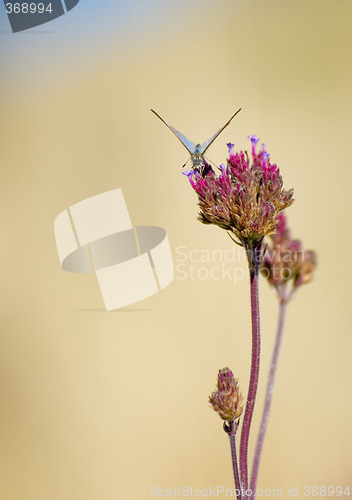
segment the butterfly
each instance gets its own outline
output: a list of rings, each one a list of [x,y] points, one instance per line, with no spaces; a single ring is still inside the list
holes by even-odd
[[[173,127],[168,124],[157,112],[152,109],[151,110],[176,136],[187,150],[190,155],[190,159],[192,162],[192,168],[198,170],[204,168],[204,154],[209,147],[219,135],[229,124],[232,120],[241,110],[241,108],[236,111],[236,112],[211,138],[202,144],[195,144],[191,141],[189,141],[186,137]],[[184,167],[189,160],[182,166]]]

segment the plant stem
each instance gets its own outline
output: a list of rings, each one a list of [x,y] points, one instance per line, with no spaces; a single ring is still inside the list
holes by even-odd
[[[229,429],[227,429],[224,424],[224,430],[228,433],[230,442],[231,453],[233,473],[234,480],[235,484],[237,500],[242,500],[242,494],[241,483],[239,473],[237,456],[236,445],[236,435],[239,424],[239,422],[237,422],[231,425],[233,426]]]
[[[283,296],[280,300],[279,317],[276,338],[272,357],[271,364],[267,386],[263,413],[256,445],[252,469],[250,488],[253,493],[251,499],[254,500],[259,468],[260,459],[266,431],[272,399],[275,377],[277,369],[279,354],[283,333],[283,329],[287,305],[287,300]]]
[[[252,329],[252,345],[251,368],[250,379],[246,404],[241,435],[240,448],[240,474],[242,486],[244,490],[248,490],[248,447],[251,423],[252,419],[256,396],[259,377],[260,353],[260,327],[259,304],[259,289],[258,285],[259,279],[259,260],[258,256],[261,250],[261,246],[248,252],[249,258],[250,282],[251,309]]]

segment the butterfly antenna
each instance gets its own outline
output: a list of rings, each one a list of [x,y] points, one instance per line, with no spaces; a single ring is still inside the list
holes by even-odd
[[[188,164],[191,159],[190,157],[184,164],[182,167],[182,169]]]
[[[210,163],[216,168],[221,171],[221,169],[213,162],[208,158],[204,156],[203,157],[206,161]]]

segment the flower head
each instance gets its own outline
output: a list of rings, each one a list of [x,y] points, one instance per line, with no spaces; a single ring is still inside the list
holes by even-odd
[[[291,285],[292,289],[290,293],[292,294],[298,286],[310,282],[313,277],[313,272],[316,266],[316,255],[314,251],[307,251],[303,250],[301,241],[291,239],[291,235],[286,223],[286,218],[284,214],[280,214],[278,218],[278,223],[275,234],[271,235],[271,245],[267,248],[261,270],[263,275],[268,278],[271,285],[275,287],[279,294],[283,298],[288,298],[287,286]]]
[[[209,401],[214,410],[218,413],[221,418],[231,423],[241,416],[243,409],[242,401],[243,401],[239,388],[238,380],[234,378],[232,371],[228,367],[219,370],[217,381],[217,391],[213,392],[209,398]]]
[[[215,224],[235,235],[240,241],[242,245],[248,248],[254,242],[261,242],[264,236],[274,233],[278,220],[279,213],[293,203],[293,190],[284,190],[279,168],[269,161],[269,155],[264,149],[263,144],[260,151],[256,153],[256,146],[259,140],[256,136],[252,136],[250,140],[252,144],[251,160],[246,152],[234,152],[232,143],[228,143],[229,155],[226,166],[222,166],[218,176],[208,163],[204,161],[204,168],[200,170],[194,169],[187,173],[190,182],[198,197],[198,204],[200,208],[199,219],[203,224]]]

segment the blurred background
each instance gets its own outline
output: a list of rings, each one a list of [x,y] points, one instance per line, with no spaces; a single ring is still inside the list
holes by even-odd
[[[346,0],[286,0],[181,0],[81,1],[73,10],[48,24],[12,35],[3,3],[0,7],[1,79],[1,204],[0,457],[0,497],[13,500],[149,499],[152,487],[165,488],[232,486],[229,445],[220,420],[208,407],[207,398],[214,388],[218,369],[230,365],[246,395],[250,364],[250,319],[248,282],[245,259],[236,248],[234,262],[225,256],[234,249],[230,240],[220,228],[204,226],[197,221],[196,198],[181,170],[188,153],[171,133],[150,111],[150,107],[194,142],[204,142],[241,106],[242,111],[206,153],[215,164],[225,162],[229,140],[238,148],[249,149],[248,135],[257,133],[280,168],[286,188],[295,188],[295,202],[286,212],[293,235],[319,254],[314,282],[302,288],[289,306],[272,410],[262,458],[258,488],[283,488],[283,499],[288,497],[288,488],[309,486],[352,486],[351,303],[349,252],[351,248],[350,190],[352,173],[348,150],[351,135],[352,39],[351,26],[352,4]],[[106,313],[95,276],[64,273],[58,260],[53,229],[54,218],[65,208],[86,198],[121,186],[134,225],[159,225],[167,230],[174,257],[175,281],[159,294],[120,310]],[[261,283],[262,335],[261,378],[251,440],[251,457],[260,418],[277,318],[278,300],[264,279]],[[242,278],[211,280],[210,271],[223,265]],[[199,260],[203,250],[216,253]]]

